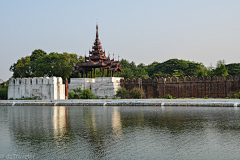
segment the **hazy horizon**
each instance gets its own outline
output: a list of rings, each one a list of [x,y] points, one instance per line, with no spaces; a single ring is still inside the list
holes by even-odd
[[[157,0],[147,1],[137,0],[127,1],[125,0],[117,2],[113,1],[87,1],[73,0],[67,1],[59,0],[45,1],[47,0],[37,1],[23,0],[21,1],[13,0],[4,1],[0,1],[0,15],[1,25],[0,44],[1,62],[0,79],[6,80],[13,75],[9,70],[10,66],[22,57],[30,55],[34,49],[41,49],[47,52],[63,52],[74,53],[84,56],[92,46],[95,38],[96,26],[96,22],[98,22],[100,39],[103,49],[113,57],[113,52],[115,55],[115,61],[119,57],[129,61],[133,61],[137,64],[142,63],[149,64],[154,61],[161,62],[174,58],[193,61],[201,63],[208,67],[212,63],[214,67],[218,60],[225,59],[227,63],[240,63],[240,20],[240,1],[234,0],[202,0],[197,1],[183,0],[179,1],[175,0]]]

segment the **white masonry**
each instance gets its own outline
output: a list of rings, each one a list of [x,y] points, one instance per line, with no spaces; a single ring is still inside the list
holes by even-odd
[[[28,97],[34,98],[32,97],[40,98],[43,100],[64,100],[65,98],[65,84],[63,84],[62,79],[61,77],[35,77],[31,78],[10,78],[9,81],[8,94],[8,98],[15,98],[13,99],[20,98],[30,98]]]
[[[72,91],[77,88],[85,89],[89,88],[94,94],[101,98],[105,98],[106,94],[108,97],[108,98],[112,98],[115,97],[117,90],[121,88],[120,83],[120,79],[123,79],[123,77],[98,77],[96,78],[70,78],[70,82],[68,85],[69,92]]]

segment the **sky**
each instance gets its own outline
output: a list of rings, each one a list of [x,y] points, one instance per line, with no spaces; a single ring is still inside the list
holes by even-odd
[[[48,53],[53,52],[64,52],[75,53],[83,56],[92,48],[96,33],[96,23],[98,23],[100,39],[104,50],[117,60],[118,56],[129,61],[134,61],[136,64],[143,63],[147,65],[155,61],[162,62],[175,58],[202,63],[207,67],[212,63],[214,67],[218,60],[224,60],[228,63],[240,63],[240,0],[137,0],[123,0],[119,1],[101,0],[26,0],[0,0],[0,79],[7,80],[13,75],[9,70],[10,66],[22,57],[30,55],[34,49],[42,49]]]

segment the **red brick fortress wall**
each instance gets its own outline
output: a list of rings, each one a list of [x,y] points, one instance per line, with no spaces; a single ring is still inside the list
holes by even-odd
[[[240,90],[240,76],[237,75],[233,77],[229,74],[226,78],[223,76],[214,76],[212,77],[208,76],[204,78],[203,76],[198,77],[194,76],[195,77],[182,77],[176,78],[178,77],[169,78],[171,77],[165,78],[154,78],[142,79],[142,87],[145,94],[146,98],[160,98],[164,97],[168,94],[172,95],[172,97],[181,98],[186,97],[190,98],[192,97],[197,98],[201,98],[207,95],[209,97],[215,98],[219,98],[232,97],[234,93],[238,93]],[[121,87],[124,87],[129,90],[133,89],[134,87],[139,88],[139,79],[121,79],[120,84],[121,82]]]

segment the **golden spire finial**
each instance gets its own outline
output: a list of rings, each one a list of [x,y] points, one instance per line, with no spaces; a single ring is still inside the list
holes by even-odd
[[[96,39],[98,39],[98,22],[96,25]]]
[[[96,18],[96,29],[98,29],[98,22]]]

